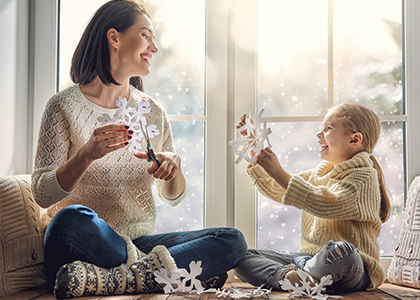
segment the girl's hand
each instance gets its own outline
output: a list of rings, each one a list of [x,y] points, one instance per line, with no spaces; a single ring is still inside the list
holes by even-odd
[[[259,155],[256,158],[256,163],[262,166],[266,172],[270,177],[275,178],[276,174],[277,173],[282,170],[282,168],[276,154],[269,148],[268,147],[266,148],[261,150]]]
[[[100,127],[95,129],[92,135],[88,141],[81,149],[85,155],[93,161],[102,157],[111,152],[115,151],[124,147],[128,144],[128,142],[132,137],[133,131],[128,129],[130,128],[123,124],[113,124]]]
[[[152,174],[155,178],[160,179],[166,181],[170,181],[176,176],[180,169],[181,160],[178,154],[171,152],[162,152],[158,153],[154,153],[159,160],[161,164],[159,168],[155,160],[152,165],[148,169],[149,174]],[[133,155],[141,159],[148,159],[147,154],[143,152],[139,152]]]

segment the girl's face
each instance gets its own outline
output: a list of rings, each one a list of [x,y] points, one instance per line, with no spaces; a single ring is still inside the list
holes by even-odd
[[[353,155],[350,150],[350,143],[352,136],[342,125],[342,121],[335,116],[329,113],[325,116],[322,128],[317,134],[319,144],[321,148],[320,153],[322,159],[330,161],[336,165],[346,160],[350,159]]]
[[[158,49],[154,41],[155,36],[151,21],[145,14],[139,14],[136,19],[136,22],[130,27],[126,31],[118,33],[119,37],[118,43],[119,43],[118,53],[114,64],[110,65],[117,74],[130,78],[134,76],[143,76],[149,74],[150,61],[153,55],[157,53]]]

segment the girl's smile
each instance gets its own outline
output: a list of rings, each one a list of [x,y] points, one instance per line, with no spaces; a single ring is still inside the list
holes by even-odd
[[[321,158],[332,162],[336,165],[352,157],[352,155],[350,147],[351,135],[342,125],[342,121],[335,116],[331,114],[327,114],[324,120],[323,126],[321,130],[317,134],[319,146],[321,147],[320,152]]]

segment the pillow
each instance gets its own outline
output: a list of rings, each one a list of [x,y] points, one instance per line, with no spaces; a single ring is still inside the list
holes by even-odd
[[[419,276],[420,274],[420,176],[417,176],[413,181],[410,186],[407,199],[404,222],[401,231],[398,244],[397,246],[389,268],[387,274],[389,282],[399,285],[408,286],[416,288],[420,288]]]
[[[34,201],[30,186],[31,180],[30,175],[5,176],[0,176],[0,288],[0,297],[12,294],[21,290],[30,289],[41,288],[45,287],[46,283],[43,264],[44,260],[43,243],[44,233],[41,227],[41,215],[44,211]]]

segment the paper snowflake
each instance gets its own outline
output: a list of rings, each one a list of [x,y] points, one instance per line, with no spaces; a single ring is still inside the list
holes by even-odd
[[[233,153],[239,156],[235,162],[237,165],[243,159],[244,159],[251,164],[255,161],[256,157],[262,149],[267,147],[271,147],[268,136],[271,132],[271,128],[267,128],[266,121],[262,116],[264,109],[262,109],[257,115],[251,110],[249,115],[245,121],[245,125],[240,128],[236,130],[236,139],[229,142],[229,145],[235,145]],[[252,151],[256,154],[251,159],[248,154]],[[246,130],[247,134],[243,137],[240,133]]]
[[[303,297],[309,297],[313,299],[321,300],[325,300],[329,298],[339,299],[344,297],[340,296],[333,296],[325,294],[321,294],[326,290],[326,286],[330,285],[333,283],[331,274],[321,278],[320,283],[315,283],[315,286],[313,288],[307,280],[308,274],[300,269],[298,269],[297,272],[301,280],[300,283],[302,284],[295,283],[295,287],[288,279],[280,280],[280,284],[282,289],[291,291],[288,298]]]
[[[205,292],[201,284],[200,280],[196,279],[196,276],[200,275],[202,271],[201,266],[201,261],[197,262],[193,261],[189,265],[190,273],[185,269],[178,269],[172,273],[171,277],[169,277],[166,270],[162,268],[161,270],[154,272],[155,278],[157,282],[161,284],[165,284],[164,291],[166,293],[195,293],[200,294]],[[191,285],[185,285],[189,280]]]
[[[158,130],[156,125],[152,124],[147,127],[147,121],[144,115],[151,111],[150,103],[149,101],[145,101],[138,103],[137,109],[133,107],[128,107],[128,103],[127,99],[120,96],[116,101],[116,105],[120,108],[112,117],[107,114],[103,114],[97,118],[101,126],[112,124],[124,124],[130,127],[133,132],[132,138],[129,143],[128,148],[129,151],[135,153],[136,153],[142,150],[141,139],[144,137],[140,126],[143,126],[143,130],[147,130],[149,135],[150,139],[160,134],[159,130]]]

